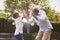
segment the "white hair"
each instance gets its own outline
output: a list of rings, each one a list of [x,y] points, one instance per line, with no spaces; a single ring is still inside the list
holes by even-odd
[[[37,5],[36,5],[31,9],[36,9],[40,10],[39,6]]]

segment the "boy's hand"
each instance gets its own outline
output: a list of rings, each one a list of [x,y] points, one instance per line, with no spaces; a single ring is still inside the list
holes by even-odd
[[[13,22],[12,25],[15,25],[15,22]]]
[[[28,14],[26,13],[22,15],[25,17],[28,17]]]
[[[26,9],[24,8],[26,7],[22,6],[20,8],[22,11]]]

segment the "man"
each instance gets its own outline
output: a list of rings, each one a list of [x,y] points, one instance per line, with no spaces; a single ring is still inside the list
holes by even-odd
[[[32,15],[31,19],[28,20],[29,25],[30,24],[34,22],[37,22],[35,23],[39,26],[39,30],[38,33],[36,37],[36,40],[50,40],[51,32],[51,31],[53,28],[49,20],[46,15],[45,11],[41,10],[39,10],[36,6],[34,9],[33,7],[31,11],[29,11],[33,14]],[[22,12],[27,13],[25,11]]]

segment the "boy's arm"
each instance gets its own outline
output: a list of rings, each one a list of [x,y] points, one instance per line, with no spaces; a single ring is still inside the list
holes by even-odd
[[[22,10],[24,18],[25,17],[27,17],[27,15],[28,17],[27,12],[23,6],[20,8]]]
[[[23,15],[24,17],[28,17],[26,10],[23,10]]]

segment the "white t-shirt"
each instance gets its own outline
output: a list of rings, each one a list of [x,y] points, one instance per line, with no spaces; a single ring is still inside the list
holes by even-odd
[[[23,33],[23,26],[22,17],[20,17],[14,20],[16,21],[11,24],[15,25],[16,28],[15,31],[14,35],[18,35],[19,33]]]
[[[32,15],[31,19],[29,19],[28,23],[31,24],[32,22],[36,22],[40,29],[40,31],[43,31],[44,32],[48,30],[49,29],[53,29],[52,25],[51,24],[46,15],[45,11],[41,10],[40,10],[38,14],[40,14],[36,17],[39,19],[37,21]]]

